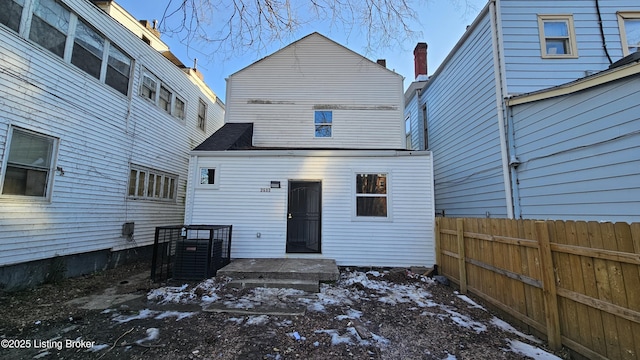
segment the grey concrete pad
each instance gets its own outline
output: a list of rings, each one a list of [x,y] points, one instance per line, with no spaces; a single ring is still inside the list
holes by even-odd
[[[230,277],[234,279],[249,278],[292,279],[312,280],[321,281],[336,281],[339,277],[339,271],[335,260],[331,259],[310,259],[288,258],[261,258],[257,259],[235,259],[228,265],[218,271],[217,274]]]
[[[102,310],[136,299],[144,297],[146,294],[133,294],[129,292],[133,289],[144,288],[145,283],[149,281],[149,274],[146,270],[144,273],[140,273],[123,280],[104,290],[102,294],[94,294],[87,296],[70,300],[66,303],[82,309],[97,310]]]
[[[310,292],[319,292],[319,282],[315,280],[287,279],[255,279],[251,278],[249,279],[241,279],[233,280],[226,285],[228,286],[238,288],[253,288],[257,287],[274,288],[287,288],[300,290]]]
[[[225,313],[229,313],[247,315],[265,315],[288,316],[295,316],[304,315],[306,311],[306,307],[298,304],[285,304],[256,306],[251,308],[239,308],[231,306],[227,306],[221,303],[214,303],[207,306],[203,307],[202,311],[208,312]]]

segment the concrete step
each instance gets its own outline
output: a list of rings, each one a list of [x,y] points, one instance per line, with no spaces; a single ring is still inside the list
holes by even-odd
[[[245,278],[239,279],[235,278],[226,285],[228,286],[238,288],[254,288],[258,287],[273,288],[290,288],[310,292],[319,292],[319,280],[291,279],[284,279],[262,278]]]
[[[335,261],[331,259],[235,259],[228,265],[218,271],[217,275],[230,277],[235,280],[246,279],[288,279],[322,281],[337,281],[339,277],[339,271]]]

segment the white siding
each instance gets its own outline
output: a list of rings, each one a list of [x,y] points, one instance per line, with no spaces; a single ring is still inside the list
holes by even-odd
[[[607,69],[610,63],[606,56],[599,28],[595,0],[574,0],[568,1],[546,0],[540,1],[500,0],[504,51],[507,74],[507,91],[512,94],[526,93],[558,85],[581,78],[591,73]],[[538,14],[552,14],[573,15],[576,37],[578,57],[566,59],[545,59],[541,57],[540,44],[537,19]],[[608,52],[614,62],[623,56],[622,47],[616,12],[619,11],[640,10],[640,3],[636,0],[610,0],[599,2]]]
[[[373,150],[369,156],[353,155],[321,155],[304,156],[288,155],[285,150],[265,157],[258,152],[238,151],[240,156],[216,156],[212,154],[192,157],[190,175],[192,180],[198,166],[215,167],[219,173],[219,190],[190,186],[190,191],[186,223],[195,224],[233,225],[232,258],[304,256],[332,258],[340,265],[373,266],[388,266],[433,265],[435,261],[435,250],[433,234],[433,218],[431,158],[428,152],[415,152],[410,156],[386,156]],[[322,255],[286,254],[287,197],[289,180],[314,180],[322,182]],[[390,221],[358,220],[353,219],[355,178],[354,172],[389,172]],[[260,188],[269,188],[270,181],[281,181],[282,188],[260,193]]]
[[[5,265],[97,250],[116,249],[146,245],[153,242],[154,226],[181,223],[183,219],[189,151],[222,125],[223,108],[183,72],[129,31],[87,1],[67,0],[69,7],[134,59],[132,82],[128,98],[37,45],[0,25],[0,99],[0,159],[6,162],[6,137],[12,125],[39,132],[60,139],[56,166],[64,168],[64,175],[57,173],[53,179],[51,202],[8,199],[0,195],[0,265]],[[173,202],[127,200],[129,163],[138,164],[179,176],[177,200]],[[179,120],[138,96],[141,69],[144,65],[187,101],[187,120]],[[197,128],[197,105],[200,97],[209,105],[209,122],[206,134]],[[122,223],[135,221],[134,243],[120,236]]]
[[[515,143],[517,155],[522,163],[517,169],[522,218],[640,222],[640,100],[640,76],[632,77],[577,93],[517,106],[512,110],[516,135]]]
[[[265,147],[380,149],[404,149],[404,128],[402,86],[402,77],[335,43],[318,34],[314,33],[230,76],[227,85],[227,105],[226,122],[234,123],[253,122],[254,126],[253,145]],[[329,138],[314,138],[314,110],[320,108],[333,111],[333,136]]]
[[[502,175],[498,120],[497,116],[495,79],[489,14],[485,13],[467,39],[438,71],[422,92],[421,105],[427,104],[428,117],[429,145],[434,157],[434,167],[436,211],[444,212],[446,216],[469,217],[486,216],[488,212],[491,217],[506,217],[507,212],[503,179]]]

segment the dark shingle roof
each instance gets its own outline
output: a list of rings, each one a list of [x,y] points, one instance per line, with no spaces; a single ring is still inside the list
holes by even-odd
[[[252,147],[253,123],[226,123],[202,143],[195,148],[194,151],[213,151],[236,150],[249,149]]]

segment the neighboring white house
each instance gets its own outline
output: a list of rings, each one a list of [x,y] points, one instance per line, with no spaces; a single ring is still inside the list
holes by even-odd
[[[601,76],[614,63],[638,50],[640,45],[640,2],[633,0],[595,1],[591,0],[556,1],[490,0],[436,71],[427,78],[426,64],[417,66],[416,81],[405,91],[405,115],[411,147],[433,151],[436,214],[449,217],[498,217],[540,219],[571,219],[640,222],[640,200],[638,148],[630,143],[639,143],[637,108],[636,76],[622,89],[590,77],[598,75],[599,79],[609,79],[623,73],[613,69]],[[508,99],[564,85],[583,78],[588,84],[597,84],[587,93],[581,93],[574,87],[553,105],[553,111],[530,111],[525,118],[516,119],[525,109],[551,106],[552,99],[538,105],[519,105],[517,110]],[[591,153],[589,157],[572,163],[562,156],[547,159],[545,165],[523,164],[524,159],[579,147]],[[619,142],[617,151],[609,151],[603,142]],[[584,96],[596,96],[593,102],[579,103]],[[599,104],[590,114],[581,110]],[[415,53],[426,51],[426,46],[418,46]],[[617,138],[617,134],[628,134],[629,138]],[[530,134],[531,129],[539,129],[538,134]],[[611,164],[607,166],[591,166],[589,164]]]
[[[141,255],[153,242],[155,226],[179,224],[183,222],[189,152],[223,124],[224,106],[204,83],[199,73],[180,64],[160,39],[157,30],[139,23],[113,1],[56,0],[8,0],[0,2],[0,167],[0,287],[26,286],[40,282],[54,270],[72,276],[113,266],[128,257]],[[117,14],[118,22],[107,13]]]
[[[384,266],[434,265],[435,259],[432,177],[430,151],[405,151],[404,137],[402,77],[317,33],[313,33],[230,76],[227,81],[227,103],[224,126],[191,152],[185,224],[233,225],[231,258],[302,257],[335,259],[339,265]]]

